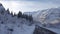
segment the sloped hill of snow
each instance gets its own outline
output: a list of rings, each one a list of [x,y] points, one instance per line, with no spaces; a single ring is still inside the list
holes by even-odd
[[[39,21],[38,25],[45,27],[47,28],[45,29],[48,29],[52,31],[57,32],[59,34],[60,34],[60,8],[50,8],[52,9],[48,9],[35,12],[37,13],[32,14],[33,17],[35,21]],[[37,23],[36,22],[36,24],[37,24]]]
[[[6,9],[5,11],[5,9],[2,5],[1,3],[0,5],[0,34],[32,34],[35,28],[35,26],[33,25],[29,26],[29,22],[30,24],[31,22],[23,18],[17,18],[17,16],[13,17],[12,17],[11,13],[10,15]]]
[[[37,23],[40,23],[39,25],[43,25],[40,22],[42,21],[44,23],[41,19],[40,22],[36,22],[35,20],[34,23],[32,26],[31,23],[33,23],[33,22],[30,22],[30,21],[23,18],[17,18],[17,16],[12,16],[9,12],[9,10],[5,10],[5,8],[2,6],[2,4],[0,4],[0,34],[33,34],[34,31],[35,31],[35,25],[38,25]],[[47,10],[44,10],[40,12],[38,11],[38,12],[36,12],[33,14],[33,17],[35,17],[37,19],[36,16],[40,19],[39,17],[44,16],[45,17],[44,15],[47,15],[49,13],[50,16],[50,13]],[[44,31],[44,34],[45,34],[45,32],[47,33],[47,31],[45,29],[44,30],[42,29]],[[37,13],[36,15],[35,13]],[[45,12],[46,11],[46,12]],[[47,14],[46,14],[47,13]],[[39,14],[40,14],[40,15]],[[44,30],[45,30],[45,31]],[[38,32],[37,33],[38,33]],[[40,33],[39,33],[40,34]]]
[[[4,24],[1,24],[0,27],[0,33],[3,34],[32,34],[34,30],[35,26],[29,26],[25,24],[24,26],[24,24],[19,27],[20,26],[9,24],[10,25],[5,24],[7,25]]]
[[[30,26],[24,25],[21,27],[16,27],[14,28],[15,32],[14,30],[13,34],[33,34],[33,33],[35,26]]]
[[[51,8],[51,9],[42,10],[40,12],[38,12],[33,15],[34,17],[33,17],[36,21],[39,21],[40,23],[42,23],[42,24],[50,24],[50,25],[53,25],[56,26],[56,27],[59,26],[60,23],[60,8]],[[35,16],[37,16],[35,17]],[[57,26],[56,25],[57,25]]]

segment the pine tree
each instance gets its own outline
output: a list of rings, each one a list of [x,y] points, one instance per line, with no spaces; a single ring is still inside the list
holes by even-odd
[[[33,21],[33,18],[31,14],[29,17],[29,21]]]
[[[2,6],[1,2],[0,5],[1,6]]]
[[[15,14],[14,12],[14,16],[18,16]]]
[[[22,18],[26,18],[24,16],[26,15],[22,14]]]
[[[9,15],[10,13],[9,8],[8,7],[7,12]]]
[[[4,11],[1,11],[1,14],[4,15]]]
[[[11,12],[11,16],[14,17],[13,12]]]
[[[19,11],[17,18],[18,16],[18,18],[22,17],[22,12]]]

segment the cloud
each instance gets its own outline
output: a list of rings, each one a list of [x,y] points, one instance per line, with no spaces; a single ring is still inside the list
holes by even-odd
[[[60,4],[60,0],[24,0],[25,1],[34,1],[38,2],[49,3]],[[23,0],[22,0],[22,1],[23,1]]]
[[[31,11],[35,11],[40,10],[51,8],[60,7],[60,3],[59,5],[60,1],[60,0],[56,1],[58,0],[15,0],[11,1],[13,0],[6,1],[8,0],[2,0],[4,1],[0,1],[4,6],[7,10],[8,7],[11,11],[13,11],[17,13],[19,10],[23,12]]]

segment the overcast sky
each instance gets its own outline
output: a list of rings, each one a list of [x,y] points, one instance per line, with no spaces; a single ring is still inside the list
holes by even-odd
[[[1,2],[6,9],[9,8],[11,12],[12,11],[18,13],[18,11],[26,12],[30,12],[40,10],[51,8],[60,7],[60,0],[12,0],[14,1],[10,0],[9,1],[7,0],[0,0],[0,4]]]

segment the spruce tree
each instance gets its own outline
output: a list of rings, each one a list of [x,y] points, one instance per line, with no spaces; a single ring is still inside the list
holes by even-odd
[[[8,7],[7,12],[9,15],[10,13],[9,8]]]
[[[22,12],[19,11],[17,18],[18,16],[18,18],[22,17]]]
[[[11,16],[14,17],[13,12],[11,12]]]
[[[14,15],[15,16],[16,16],[15,12]]]
[[[33,18],[31,14],[29,17],[29,21],[33,21]]]

